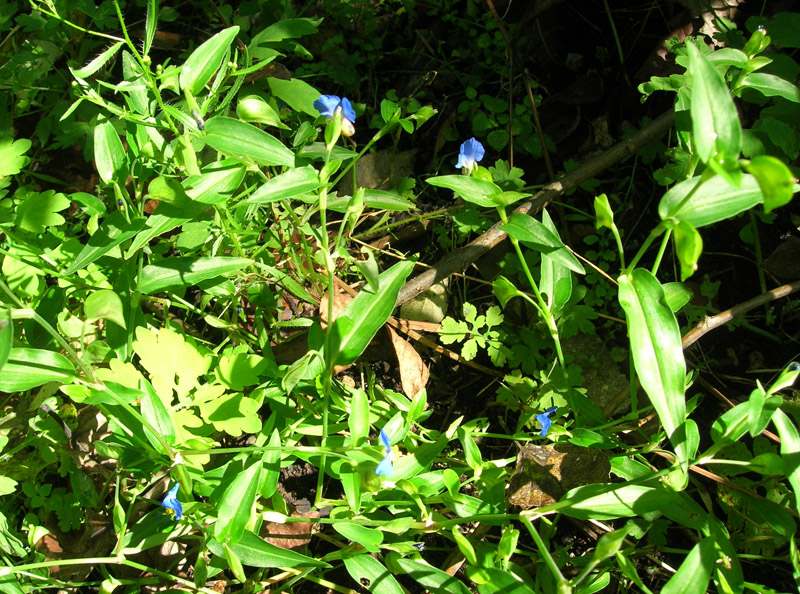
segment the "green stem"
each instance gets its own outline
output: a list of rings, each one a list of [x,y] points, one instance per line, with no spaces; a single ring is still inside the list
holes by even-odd
[[[94,558],[71,559],[63,559],[31,563],[10,567],[0,568],[0,577],[8,575],[46,568],[82,565],[94,565],[109,564],[127,566],[144,572],[153,574],[181,585],[191,590],[205,594],[217,594],[214,590],[204,587],[197,587],[193,582],[121,557],[92,557]]]
[[[59,334],[50,324],[33,309],[21,307],[20,309],[11,310],[11,315],[12,319],[29,319],[33,320],[37,323],[49,334],[56,340],[64,351],[82,371],[89,382],[93,384],[98,384],[92,369],[82,361],[82,360],[64,337]],[[4,282],[0,281],[0,288],[4,292],[16,303],[21,306],[22,305],[13,294]]]
[[[664,254],[673,230],[667,229],[662,240],[662,242],[652,268],[651,273],[655,276],[662,260]]]
[[[628,271],[634,269],[651,245],[666,229],[666,227],[663,222],[652,230],[628,266],[624,271]]]
[[[407,218],[384,225],[380,227],[371,229],[365,232],[357,234],[352,236],[353,239],[360,239],[364,237],[386,232],[396,227],[406,226],[414,222],[419,222],[445,214],[465,207],[467,203],[463,203],[446,208],[433,211],[416,216]]]
[[[520,522],[527,528],[538,548],[546,564],[558,583],[558,592],[561,593],[563,588],[562,584],[568,584],[568,582],[559,569],[546,544],[539,534],[535,527],[526,514],[520,514]],[[570,587],[566,592],[572,591]]]
[[[519,261],[536,300],[535,305],[543,319],[554,342],[558,359],[562,370],[566,371],[566,366],[564,357],[560,342],[558,329],[551,311],[543,298],[533,277],[529,267],[525,259],[519,241],[509,235],[509,239],[513,246],[517,254]],[[498,213],[504,225],[509,221],[504,207],[497,207]]]

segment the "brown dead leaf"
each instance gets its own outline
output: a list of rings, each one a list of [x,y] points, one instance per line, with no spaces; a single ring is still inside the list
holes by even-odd
[[[346,306],[352,301],[352,297],[344,292],[338,290],[334,293],[333,306],[333,314],[332,319],[335,320]],[[322,296],[319,309],[320,323],[324,331],[327,328],[329,300],[327,291]]]
[[[403,391],[408,398],[413,398],[419,391],[425,387],[429,378],[429,371],[419,354],[410,343],[398,335],[391,327],[387,326],[398,360],[402,387]]]
[[[264,525],[261,532],[261,536],[269,543],[281,548],[294,550],[301,549],[308,545],[311,539],[314,522],[293,522],[279,523],[271,522]],[[319,512],[315,510],[302,513],[296,509],[291,512],[291,517],[300,518],[319,519]]]

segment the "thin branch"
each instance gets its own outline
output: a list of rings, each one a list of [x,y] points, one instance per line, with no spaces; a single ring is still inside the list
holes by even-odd
[[[612,147],[595,158],[544,187],[528,201],[519,206],[514,212],[534,215],[553,200],[616,163],[632,155],[644,146],[670,129],[674,120],[674,112],[670,110],[650,123],[647,127]],[[465,246],[454,251],[446,256],[430,269],[407,282],[401,289],[398,296],[397,305],[404,303],[457,272],[462,272],[489,250],[506,238],[506,233],[500,230],[498,222],[479,237]]]

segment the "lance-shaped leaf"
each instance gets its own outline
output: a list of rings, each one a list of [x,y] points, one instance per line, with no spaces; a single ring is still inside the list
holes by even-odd
[[[80,79],[84,79],[90,76],[96,72],[110,61],[119,49],[124,45],[124,41],[118,41],[107,48],[82,68],[78,69],[70,69],[75,77]]]
[[[262,464],[260,460],[255,462],[236,476],[225,490],[218,504],[218,519],[214,526],[214,537],[221,542],[225,542],[232,546],[237,544],[241,539],[245,531],[245,527],[250,519],[251,512],[260,484],[260,473]]]
[[[221,31],[196,48],[182,66],[180,72],[180,86],[184,91],[188,91],[193,95],[198,95],[219,68],[233,40],[239,31],[239,26],[233,26]]]
[[[650,272],[644,269],[636,269],[630,273],[621,275],[619,279],[619,301],[626,314],[634,365],[642,386],[650,399],[668,436],[672,442],[683,470],[687,471],[691,445],[686,433],[685,372],[685,362],[681,342],[680,328],[674,314],[668,305],[662,286]]]
[[[735,186],[721,176],[716,176],[701,184],[701,176],[697,176],[679,183],[671,188],[662,198],[659,204],[659,214],[662,219],[674,218],[680,221],[686,221],[697,229],[731,217],[764,202],[764,196],[757,180],[753,175],[743,174],[739,185]]]
[[[273,166],[282,165],[290,167],[294,165],[295,155],[276,138],[252,125],[233,118],[219,116],[210,119],[205,122],[206,135],[203,140],[209,145],[226,155],[247,163],[254,163],[264,166]]]
[[[164,259],[156,263],[144,267],[140,273],[136,289],[145,294],[149,294],[187,287],[208,279],[239,270],[253,262],[249,259],[230,257],[176,257]]]
[[[691,106],[692,128],[695,146],[699,157],[705,164],[715,157],[721,161],[738,158],[741,148],[741,127],[735,105],[722,76],[691,40],[687,40],[686,46],[689,58],[689,71],[692,75]]]
[[[26,348],[11,348],[10,352],[0,375],[0,391],[12,393],[28,390],[53,381],[64,383],[70,383],[75,374],[73,366],[67,358],[60,354],[49,350]]]
[[[502,191],[500,187],[489,181],[473,177],[469,177],[461,175],[449,175],[430,178],[427,181],[429,184],[450,189],[466,201],[484,207],[492,207],[496,205],[491,196],[499,195]]]
[[[93,140],[94,138],[94,157],[97,170],[102,181],[107,184],[111,183],[115,178],[118,173],[122,172],[126,164],[126,154],[119,137],[111,122],[106,121],[96,125],[94,129]]]
[[[362,353],[376,333],[386,322],[395,306],[398,293],[414,266],[414,261],[401,261],[378,276],[378,292],[365,286],[338,316],[329,331],[333,334],[329,343],[333,351],[325,356],[330,365],[348,365],[354,362]]]

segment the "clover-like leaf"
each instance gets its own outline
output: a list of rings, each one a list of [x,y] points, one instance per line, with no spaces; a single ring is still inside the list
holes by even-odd
[[[225,432],[234,437],[238,437],[243,433],[257,433],[262,426],[258,411],[260,404],[259,400],[247,397],[240,393],[231,393],[211,401],[204,403],[199,406],[201,417],[207,422],[213,425],[216,430]]]
[[[198,385],[198,378],[208,370],[210,358],[201,353],[197,347],[183,336],[169,329],[162,329],[157,334],[151,330],[137,327],[133,349],[139,355],[141,364],[151,375],[153,386],[166,405],[171,405],[173,389],[180,396],[184,396]]]
[[[20,228],[35,233],[44,233],[47,226],[61,226],[65,221],[64,217],[57,213],[66,209],[70,206],[70,201],[63,193],[56,193],[53,189],[41,193],[31,192],[17,208],[16,225]]]
[[[18,174],[27,165],[30,160],[25,154],[31,148],[31,141],[27,139],[19,139],[15,141],[10,137],[0,138],[0,177],[10,176]]]

